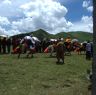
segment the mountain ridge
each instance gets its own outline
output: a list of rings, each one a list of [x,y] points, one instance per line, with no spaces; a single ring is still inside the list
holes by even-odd
[[[55,39],[60,38],[64,38],[64,39],[68,37],[68,36],[73,39],[77,39],[81,41],[90,40],[92,41],[93,39],[93,33],[86,32],[82,31],[78,31],[72,32],[74,31],[66,32],[60,32],[56,34],[51,34],[42,29],[37,30],[32,32],[19,34],[11,37],[21,37],[21,38],[27,35],[32,35],[40,39],[41,40],[43,40],[45,38],[49,39],[54,38],[52,39],[57,38]]]

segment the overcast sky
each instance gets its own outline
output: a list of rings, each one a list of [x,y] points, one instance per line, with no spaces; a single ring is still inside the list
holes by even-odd
[[[92,2],[91,0],[0,0],[0,34],[3,35],[3,34],[10,35],[14,35],[19,33],[28,32],[34,31],[39,29],[43,29],[48,32],[54,34],[58,33],[59,32],[66,31],[64,32],[73,31],[78,31],[93,32],[92,11],[93,11]]]

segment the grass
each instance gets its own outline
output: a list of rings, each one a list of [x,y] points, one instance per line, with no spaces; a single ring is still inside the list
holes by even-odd
[[[17,59],[17,55],[0,55],[0,95],[91,95],[89,91],[88,90],[89,81],[86,78],[86,70],[90,68],[91,68],[91,61],[86,61],[85,59],[85,55],[82,55],[72,54],[72,56],[65,56],[65,64],[63,65],[56,65],[56,58],[50,58],[48,54],[39,54],[39,53],[34,55],[34,58],[28,58],[28,59],[24,57],[26,55],[21,55],[23,56],[19,59]]]

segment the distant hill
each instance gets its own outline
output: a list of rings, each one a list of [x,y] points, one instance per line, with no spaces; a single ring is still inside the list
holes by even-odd
[[[88,32],[77,31],[75,32],[66,32],[68,33],[64,32],[61,32],[55,35],[57,37],[65,38],[69,36],[69,38],[70,36],[73,40],[74,38],[79,40],[80,41],[84,41],[88,40],[92,41],[93,39],[93,34]]]
[[[49,39],[52,38],[67,38],[68,36],[72,38],[73,40],[75,38],[79,40],[80,41],[91,40],[91,42],[93,38],[93,34],[91,33],[79,31],[75,32],[62,32],[52,35],[54,34],[49,34],[49,33],[41,29],[39,29],[39,30],[28,33],[21,34],[13,36],[11,37],[19,37],[19,38],[23,37],[27,35],[31,35],[31,33],[34,37],[35,36],[41,40],[43,40],[45,38]]]
[[[45,39],[43,38],[49,38],[47,39],[54,38],[54,35],[50,34],[47,32],[41,29],[39,29],[39,30],[27,33],[18,34],[10,37],[21,38],[22,38],[28,35],[32,35],[40,39],[41,40]]]
[[[73,39],[75,37],[72,35],[68,33],[70,32],[61,32],[54,35],[56,38],[67,38],[68,36]]]
[[[81,41],[89,40],[92,41],[93,39],[93,34],[88,32],[76,31],[78,32],[69,32],[70,35],[71,33],[72,37],[73,35],[75,39],[76,38],[80,40]]]
[[[41,40],[43,40],[44,38],[51,39],[49,38],[54,38],[54,35],[53,34],[49,34],[49,33],[41,29],[38,30],[30,33],[34,34],[32,35],[35,36]]]

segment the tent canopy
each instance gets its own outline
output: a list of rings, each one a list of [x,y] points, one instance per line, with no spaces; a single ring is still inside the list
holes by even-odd
[[[57,41],[57,39],[50,39],[50,41]]]
[[[0,35],[0,37],[8,37],[8,35]]]
[[[6,35],[0,35],[0,37],[9,37]]]
[[[78,42],[78,39],[72,39],[71,43],[72,42],[73,43],[74,42]]]

